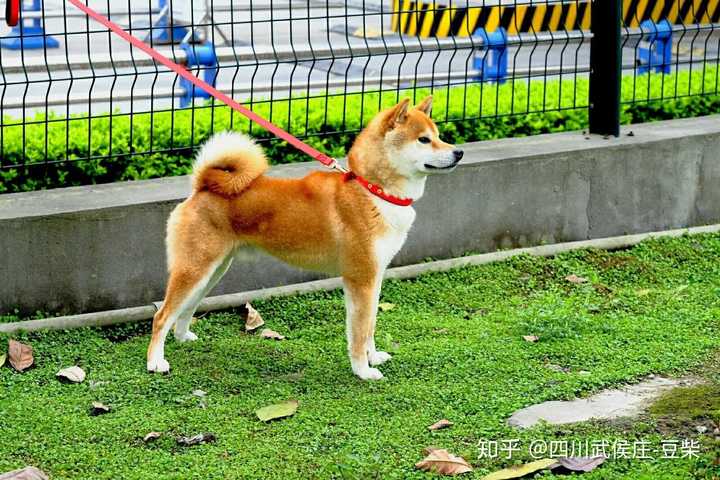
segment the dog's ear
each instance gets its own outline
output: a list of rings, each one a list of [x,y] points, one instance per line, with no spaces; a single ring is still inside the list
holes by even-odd
[[[426,97],[422,102],[414,108],[424,113],[428,116],[430,116],[431,115],[433,99],[432,95]]]
[[[394,128],[396,125],[404,123],[407,119],[410,100],[409,98],[405,98],[392,109],[390,111],[386,119],[386,127],[388,130]]]

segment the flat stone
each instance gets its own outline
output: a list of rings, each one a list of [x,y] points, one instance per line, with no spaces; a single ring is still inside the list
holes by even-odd
[[[31,466],[27,466],[27,467],[2,474],[0,474],[0,480],[48,480],[49,477],[43,472],[36,468]]]
[[[549,401],[527,407],[515,412],[508,420],[509,425],[520,428],[529,428],[543,421],[555,425],[581,422],[593,419],[612,419],[637,415],[641,413],[657,398],[663,393],[675,387],[693,385],[699,383],[697,379],[690,377],[674,379],[659,377],[652,377],[640,383],[620,389],[605,390],[587,398],[568,401]]]

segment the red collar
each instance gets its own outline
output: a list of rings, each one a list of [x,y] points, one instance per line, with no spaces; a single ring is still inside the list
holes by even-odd
[[[385,193],[381,187],[371,183],[365,178],[350,171],[344,174],[344,181],[357,180],[363,187],[376,196],[392,204],[400,206],[409,206],[413,203],[413,199],[399,197]]]

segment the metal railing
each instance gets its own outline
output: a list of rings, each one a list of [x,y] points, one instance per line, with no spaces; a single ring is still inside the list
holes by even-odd
[[[691,95],[719,95],[720,0],[494,0],[464,1],[356,0],[349,2],[322,0],[252,0],[248,2],[169,0],[89,0],[90,7],[107,13],[127,29],[199,75],[214,73],[217,87],[285,129],[339,155],[362,125],[382,108],[407,95],[416,99],[431,92],[437,98],[434,119],[466,130],[486,120],[556,111],[590,111],[590,131],[616,135],[622,105],[668,100]],[[274,141],[239,115],[180,82],[175,75],[109,33],[62,0],[48,1],[43,7],[35,0],[21,12],[26,28],[4,32],[0,52],[0,192],[77,183],[89,172],[92,181],[147,177],[186,172],[193,150],[215,131],[231,128],[247,131],[272,145]],[[187,63],[200,52],[210,53],[208,62]]]

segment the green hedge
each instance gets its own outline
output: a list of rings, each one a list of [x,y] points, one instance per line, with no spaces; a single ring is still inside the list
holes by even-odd
[[[118,113],[88,120],[75,117],[66,118],[38,116],[25,126],[7,117],[2,128],[3,165],[27,163],[26,167],[0,170],[0,193],[187,174],[191,167],[193,149],[214,132],[230,129],[248,131],[249,123],[244,117],[223,107],[186,109],[169,112],[135,114],[131,116]],[[476,84],[436,90],[433,117],[438,121],[444,140],[455,143],[582,129],[587,125],[588,82],[586,77],[566,80],[508,82],[502,85]],[[380,109],[395,103],[399,97],[394,91],[385,93],[334,95],[327,98],[280,100],[253,105],[255,111],[297,135],[310,137],[307,142],[332,156],[343,156],[350,146],[357,130]],[[622,122],[626,124],[720,113],[717,66],[666,76],[657,75],[628,76],[623,79],[623,109]],[[272,163],[289,163],[308,159],[283,142],[271,141],[265,144]],[[426,87],[401,91],[400,97],[409,96],[419,100],[431,92]],[[271,139],[268,133],[256,127],[251,131],[256,138]],[[158,153],[139,155],[150,150]],[[47,157],[48,162],[61,162],[42,165]]]

